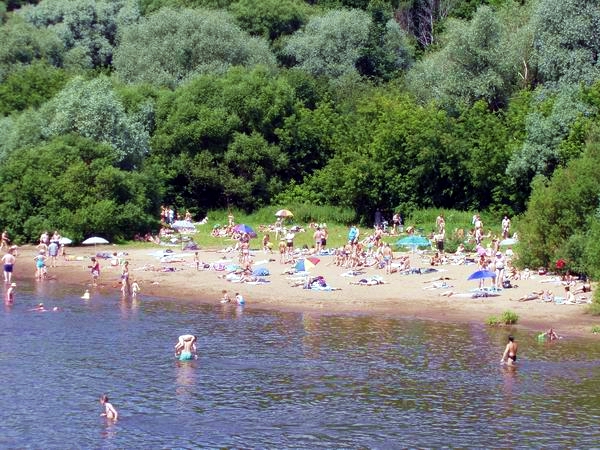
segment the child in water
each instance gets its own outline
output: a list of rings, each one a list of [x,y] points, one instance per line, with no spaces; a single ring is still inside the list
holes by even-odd
[[[118,419],[118,412],[110,402],[108,396],[104,393],[100,398],[100,403],[104,406],[105,412],[100,415],[102,416],[115,421]]]

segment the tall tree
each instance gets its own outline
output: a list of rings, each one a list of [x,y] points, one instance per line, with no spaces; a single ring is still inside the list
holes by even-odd
[[[123,29],[120,46],[115,52],[114,65],[119,76],[127,82],[147,82],[155,85],[174,87],[197,74],[208,73],[225,73],[229,67],[238,65],[250,67],[261,64],[271,66],[276,62],[264,39],[250,37],[240,29],[231,15],[223,11],[182,9],[178,10],[163,8],[140,22]]]
[[[316,76],[324,75],[330,77],[338,77],[356,71],[355,65],[368,41],[371,18],[366,12],[359,10],[332,10],[323,15],[311,18],[307,25],[290,37],[283,52],[294,58],[298,62],[298,67]]]

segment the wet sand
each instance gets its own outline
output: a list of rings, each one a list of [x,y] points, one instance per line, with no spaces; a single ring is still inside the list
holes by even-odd
[[[291,268],[291,264],[280,264],[278,253],[268,254],[261,251],[252,251],[254,259],[256,267],[266,267],[270,273],[267,284],[232,283],[221,278],[225,272],[210,270],[195,270],[194,251],[181,252],[177,247],[171,248],[178,261],[166,263],[160,261],[158,254],[169,248],[160,246],[134,247],[104,245],[95,247],[67,247],[68,260],[59,257],[56,267],[48,267],[48,279],[36,282],[58,282],[81,287],[82,293],[89,288],[92,299],[95,292],[114,292],[120,295],[120,267],[111,267],[109,259],[101,259],[101,275],[97,287],[91,286],[90,257],[98,253],[110,254],[114,251],[127,254],[120,257],[129,261],[130,276],[139,283],[141,290],[139,297],[152,296],[191,300],[206,303],[219,303],[223,290],[227,290],[232,298],[237,291],[244,296],[247,308],[321,312],[325,314],[372,314],[396,317],[425,319],[457,323],[485,323],[490,316],[500,317],[507,309],[519,315],[517,327],[537,333],[552,326],[562,335],[600,338],[591,333],[592,326],[600,324],[600,318],[586,314],[587,304],[563,305],[538,301],[517,301],[533,291],[550,289],[557,295],[563,295],[564,288],[547,277],[535,274],[528,280],[515,281],[516,288],[502,289],[497,297],[469,298],[479,283],[466,278],[477,269],[475,265],[444,265],[436,267],[439,271],[434,273],[405,275],[397,273],[386,275],[383,269],[367,268],[361,276],[347,277],[340,275],[349,270],[333,265],[333,256],[321,256],[319,264],[310,270],[310,275],[322,275],[329,285],[340,289],[331,291],[315,291],[292,285],[297,281],[296,277],[282,273]],[[34,279],[35,266],[33,260],[37,252],[34,246],[26,246],[19,249],[14,276],[17,283],[19,279]],[[231,264],[237,262],[237,253],[224,254],[216,250],[200,250],[198,254],[201,262]],[[367,286],[350,284],[373,275],[382,277],[386,284]],[[429,268],[427,261],[418,254],[410,254],[412,267]],[[450,296],[443,296],[450,291],[457,294]],[[443,282],[450,287],[437,287]]]

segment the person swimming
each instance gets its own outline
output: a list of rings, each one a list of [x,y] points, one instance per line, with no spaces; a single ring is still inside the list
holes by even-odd
[[[180,361],[192,360],[197,358],[196,336],[187,334],[179,336],[177,344],[175,346],[175,354]]]
[[[100,415],[102,416],[115,421],[118,419],[118,412],[110,402],[108,396],[104,393],[100,398],[100,402],[103,406],[104,408],[104,412]]]

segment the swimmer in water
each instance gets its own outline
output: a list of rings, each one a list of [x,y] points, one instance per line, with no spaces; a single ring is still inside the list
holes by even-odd
[[[48,311],[45,308],[43,303],[39,303],[36,307],[29,309],[29,311],[34,311],[43,312]]]
[[[197,358],[197,353],[196,343],[197,339],[195,335],[180,335],[177,343],[175,346],[175,354],[180,361],[192,360]]]
[[[514,365],[516,363],[517,359],[518,344],[514,340],[514,336],[508,336],[508,342],[506,346],[501,360],[501,364],[505,363],[510,366]]]
[[[101,414],[102,417],[116,421],[118,418],[118,412],[110,402],[108,396],[104,393],[100,398],[100,402],[104,407],[104,413]]]
[[[229,295],[227,290],[223,290],[222,293],[222,299],[219,301],[222,303],[227,303],[231,302],[231,299]]]
[[[12,305],[15,303],[14,302],[16,283],[11,283],[10,287],[7,289],[5,297],[5,304],[8,305]]]
[[[90,294],[89,290],[86,289],[84,293],[81,297],[81,298],[85,300],[89,300],[90,298]]]

